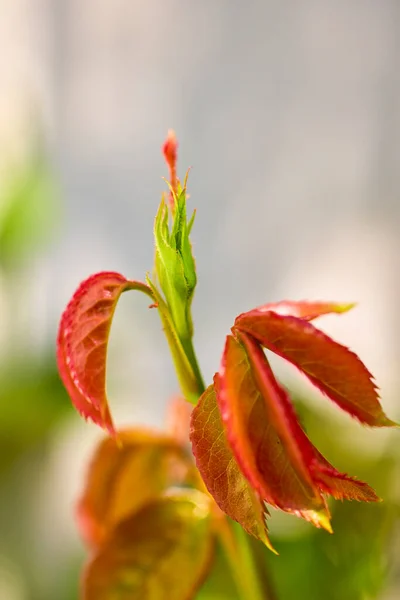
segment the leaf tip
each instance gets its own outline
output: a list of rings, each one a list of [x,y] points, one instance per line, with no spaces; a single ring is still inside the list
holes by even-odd
[[[279,553],[272,544],[270,539],[267,534],[265,537],[262,541],[267,548],[276,556],[279,556]]]
[[[332,303],[332,312],[338,314],[346,313],[356,307],[358,303],[356,302],[350,302],[346,303]]]
[[[393,427],[398,428],[400,427],[400,423],[397,422],[392,420],[386,416],[386,414],[382,412],[382,415],[380,415],[375,424],[375,426],[380,427]]]
[[[326,508],[320,510],[310,509],[311,510],[292,511],[295,515],[300,517],[308,521],[318,528],[323,529],[329,533],[333,534],[333,531],[330,520],[330,514],[326,506]]]
[[[313,521],[316,526],[323,529],[329,533],[333,535],[333,531],[332,526],[330,521],[330,517],[329,513],[320,511],[322,512],[315,513],[316,520],[314,521]]]
[[[338,312],[344,313],[342,312],[347,312],[352,309],[356,307],[358,303],[356,302],[352,302],[348,303],[344,303],[339,305],[338,308],[339,309]]]

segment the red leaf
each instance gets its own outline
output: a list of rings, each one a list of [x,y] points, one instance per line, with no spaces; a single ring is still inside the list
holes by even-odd
[[[216,399],[214,385],[210,385],[203,394],[192,412],[190,436],[197,467],[208,490],[222,511],[241,524],[247,532],[263,542],[269,548],[274,551],[267,534],[266,519],[267,512],[262,501],[241,472],[228,444]],[[216,387],[218,383],[216,376],[215,381]]]
[[[229,443],[241,470],[252,486],[262,498],[272,505],[307,519],[319,527],[323,527],[330,531],[329,514],[325,501],[313,479],[295,436],[297,422],[288,404],[280,394],[278,385],[261,348],[251,337],[241,334],[240,341],[228,335],[220,371],[220,387],[217,398],[227,433]]]
[[[281,430],[282,438],[286,438],[288,452],[302,469],[302,464],[306,466],[313,481],[321,491],[338,499],[356,500],[370,502],[379,500],[374,490],[367,484],[345,474],[338,472],[323,456],[315,447],[309,439],[300,425],[292,403],[286,391],[277,381],[263,352],[256,342],[249,335],[241,333],[240,338],[246,349],[249,361],[252,366],[255,380],[258,384],[260,390],[267,402],[276,402],[277,425]]]
[[[306,320],[311,320],[323,315],[333,313],[340,314],[349,310],[356,305],[352,303],[314,302],[304,301],[279,301],[281,302],[267,304],[260,306],[246,314],[259,313],[263,313],[271,311],[279,315],[294,316]],[[237,318],[240,319],[242,315]]]
[[[321,491],[332,496],[336,499],[341,500],[354,500],[366,502],[378,502],[380,499],[372,488],[368,484],[346,474],[340,473],[333,467],[328,462],[316,449],[307,438],[307,442],[311,445],[314,452],[315,459],[311,462],[310,467],[313,477]]]
[[[329,494],[339,499],[351,499],[376,502],[379,498],[367,484],[339,472],[322,456],[309,440],[299,423],[287,393],[276,380],[264,353],[257,342],[247,334],[237,332],[238,339],[228,336],[221,367],[220,382],[217,398],[227,430],[228,439],[238,464],[252,486],[264,500],[286,511],[302,517],[330,531],[329,514],[322,494]]]
[[[289,361],[304,373],[312,383],[343,409],[363,423],[373,426],[395,426],[396,424],[385,415],[380,404],[376,386],[372,380],[372,376],[360,360],[352,351],[336,342],[303,319],[291,316],[283,316],[271,311],[261,312],[256,310],[240,315],[235,322],[235,327],[239,330],[250,334],[268,349]]]
[[[153,297],[149,287],[141,282],[129,281],[119,274],[112,272],[102,272],[88,278],[78,288],[62,315],[57,340],[57,360],[59,373],[74,405],[83,416],[90,419],[113,434],[115,433],[105,391],[107,347],[111,324],[117,302],[122,292],[132,289],[137,289]]]

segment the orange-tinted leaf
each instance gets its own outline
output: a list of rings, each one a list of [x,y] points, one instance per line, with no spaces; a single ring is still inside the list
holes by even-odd
[[[347,348],[334,341],[305,320],[291,316],[283,316],[271,311],[264,312],[252,311],[241,315],[236,319],[235,326],[239,330],[250,334],[265,347],[289,361],[303,372],[312,383],[342,408],[361,422],[373,426],[392,426],[397,424],[387,418],[381,407],[376,387],[372,380],[372,376],[357,356]]]
[[[258,494],[270,504],[307,519],[319,527],[323,527],[330,531],[329,514],[325,501],[313,479],[301,450],[296,441],[296,420],[288,402],[282,397],[265,355],[257,343],[249,336],[241,333],[240,342],[232,336],[228,336],[221,366],[217,399],[227,431],[228,440],[234,455],[242,471]]]
[[[118,442],[112,438],[106,438],[100,443],[90,464],[84,492],[77,507],[77,514],[82,535],[90,545],[98,546],[118,523],[140,509],[147,503],[162,494],[168,487],[185,484],[191,475],[194,465],[180,444],[169,437],[155,432],[140,430],[118,431]]]
[[[122,292],[132,289],[137,289],[153,297],[149,287],[141,282],[129,281],[119,274],[112,272],[102,272],[90,277],[81,284],[69,303],[62,316],[59,328],[57,344],[57,360],[60,376],[77,410],[86,418],[90,419],[113,434],[114,428],[108,405],[105,388],[107,347],[111,324],[117,302]]]
[[[277,303],[271,303],[260,306],[246,314],[247,315],[267,312],[272,311],[280,315],[294,316],[306,320],[311,320],[323,315],[333,313],[340,314],[346,312],[356,305],[352,303],[314,302],[304,301],[281,301]]]
[[[204,393],[192,413],[190,437],[197,466],[208,490],[222,510],[233,519],[240,523],[247,532],[260,540],[273,550],[267,534],[266,519],[266,510],[256,491],[252,490],[249,483],[241,472],[228,444],[216,399],[214,385],[210,385]],[[219,385],[216,377],[215,384]]]
[[[162,600],[168,598],[175,600],[192,600],[211,566],[214,542],[211,530],[210,501],[208,497],[200,492],[192,491],[180,496],[174,496],[163,498],[146,505],[137,513],[117,526],[112,535],[87,567],[83,579],[83,600]]]

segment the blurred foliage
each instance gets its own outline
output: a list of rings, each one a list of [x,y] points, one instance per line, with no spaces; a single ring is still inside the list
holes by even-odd
[[[46,438],[60,419],[70,412],[70,405],[67,394],[61,385],[53,356],[47,355],[37,365],[37,360],[29,356],[21,363],[15,362],[3,365],[0,382],[0,473],[7,468],[11,468],[17,459],[32,449],[38,444],[43,444]]]
[[[53,340],[49,340],[47,352],[39,356],[33,351],[28,355],[20,349],[13,347],[13,353],[4,353],[0,373],[0,471],[12,466],[15,460],[37,444],[43,443],[44,439],[53,426],[70,409],[66,393],[60,384],[54,355]],[[29,263],[31,257],[41,249],[49,240],[55,227],[58,210],[58,199],[55,182],[42,152],[36,149],[27,164],[9,172],[6,180],[2,182],[0,201],[0,278],[1,291],[7,299],[5,307],[19,306],[13,296],[20,288],[10,283],[26,276],[24,266]],[[19,314],[11,314],[0,315],[2,321],[6,319],[18,326]],[[5,340],[6,346],[10,346],[14,340]]]
[[[329,600],[361,600],[379,597],[379,593],[385,585],[388,568],[387,548],[389,535],[397,514],[397,509],[391,504],[373,506],[347,502],[336,506],[333,512],[334,534],[329,536],[323,532],[311,530],[307,534],[287,539],[274,538],[274,542],[280,551],[280,557],[275,560],[265,556],[278,598],[293,600],[300,598],[315,600],[322,598]]]
[[[2,192],[0,198],[0,266],[4,269],[12,269],[31,253],[35,251],[47,241],[54,227],[58,206],[56,199],[56,188],[47,164],[39,152],[27,166],[8,174],[8,179],[2,182]]]
[[[197,600],[224,600],[228,598],[231,600],[241,600],[236,588],[233,578],[230,572],[230,568],[223,551],[219,544],[217,544],[214,563],[211,571],[196,597]]]
[[[59,199],[55,182],[43,153],[35,150],[27,164],[9,170],[1,182],[0,201],[0,292],[4,301],[0,321],[8,326],[3,332],[0,374],[0,562],[4,566],[0,571],[0,598],[4,592],[9,600],[49,600],[54,597],[54,589],[47,594],[37,575],[35,557],[26,550],[37,525],[31,521],[34,513],[33,503],[37,491],[34,486],[38,483],[51,452],[50,442],[54,435],[54,431],[72,411],[67,395],[60,381],[56,367],[53,339],[49,339],[45,351],[37,352],[34,345],[29,352],[18,344],[24,341],[13,337],[13,331],[18,330],[21,316],[18,312],[19,303],[16,294],[20,291],[30,262],[51,240],[58,221]],[[57,592],[59,600],[74,600],[77,596],[78,564],[83,559],[71,557],[71,584],[64,582],[62,594]]]

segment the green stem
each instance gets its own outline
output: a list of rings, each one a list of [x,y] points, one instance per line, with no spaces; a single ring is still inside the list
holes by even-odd
[[[158,310],[174,364],[178,380],[184,397],[191,403],[195,405],[205,388],[194,350],[191,337],[185,340],[181,340],[178,335],[169,308],[157,288],[151,281],[148,276],[146,279],[152,294],[152,298]]]
[[[221,520],[219,528],[219,537],[224,549],[226,557],[231,567],[231,573],[241,597],[245,600],[269,600],[269,596],[265,595],[260,581],[249,542],[248,536],[240,526],[235,527],[226,517]]]
[[[199,392],[200,397],[205,390],[205,386],[194,348],[192,338],[187,339],[182,341],[182,345],[186,354],[188,360],[192,368],[197,384]]]
[[[262,579],[260,575],[251,544],[251,538],[243,529],[240,525],[233,524],[235,525],[236,538],[241,552],[241,563],[247,574],[247,577],[252,587],[252,593],[251,598],[263,600],[276,600],[275,596],[273,592],[267,575]]]

